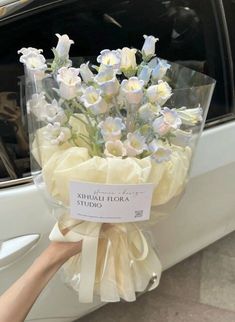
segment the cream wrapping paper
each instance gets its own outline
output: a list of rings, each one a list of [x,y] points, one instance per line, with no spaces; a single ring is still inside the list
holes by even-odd
[[[123,224],[104,224],[81,221],[70,218],[69,209],[58,220],[50,235],[50,240],[70,242],[82,241],[82,252],[70,259],[64,266],[67,282],[79,293],[79,302],[88,303],[93,302],[93,294],[99,294],[102,302],[115,302],[121,299],[133,302],[136,298],[136,292],[140,292],[157,287],[161,274],[161,262],[140,227],[133,223]],[[42,167],[42,173],[47,191],[53,200],[61,201],[65,208],[69,208],[69,184],[71,180],[108,184],[128,184],[151,183],[155,185],[152,201],[152,206],[157,206],[165,204],[181,192],[185,184],[191,157],[191,151],[189,147],[183,148],[171,145],[172,154],[170,161],[159,163],[152,161],[150,157],[140,159],[127,157],[126,159],[112,158],[90,157],[86,147],[77,147],[67,144],[55,146],[43,139],[43,127],[37,131],[32,148],[33,155]],[[66,228],[70,230],[64,236],[62,231]],[[155,217],[162,214],[154,213]]]

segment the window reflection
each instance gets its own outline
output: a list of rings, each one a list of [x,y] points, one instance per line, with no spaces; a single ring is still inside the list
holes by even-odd
[[[71,47],[71,56],[97,56],[102,49],[115,49],[125,46],[141,48],[143,43],[143,34],[152,34],[161,39],[157,46],[157,55],[172,61],[176,61],[194,69],[205,73],[216,79],[217,83],[208,118],[210,120],[219,118],[231,113],[232,107],[230,92],[233,83],[229,77],[229,61],[226,55],[226,46],[223,42],[223,26],[219,24],[220,18],[223,14],[220,9],[216,7],[217,0],[114,0],[36,0],[27,2],[26,6],[15,13],[0,20],[0,37],[1,41],[0,52],[0,91],[1,95],[0,114],[1,159],[4,154],[6,165],[12,164],[11,173],[17,172],[19,176],[26,175],[29,167],[26,121],[24,106],[21,101],[24,96],[17,79],[23,74],[23,69],[18,62],[17,50],[23,47],[31,46],[44,49],[45,57],[51,58],[51,49],[56,43],[55,33],[66,33],[77,42]],[[8,175],[2,161],[0,161],[0,179]]]
[[[1,1],[0,2],[0,18],[4,18],[13,14],[20,10],[26,6],[31,2],[34,0],[3,0]]]
[[[18,96],[16,92],[8,92],[2,91],[0,94],[0,177],[8,177],[8,176],[12,179],[23,176],[24,172],[27,171],[28,165],[28,145],[27,132],[26,125],[22,123],[24,119],[22,114],[21,109],[17,100],[17,96]]]

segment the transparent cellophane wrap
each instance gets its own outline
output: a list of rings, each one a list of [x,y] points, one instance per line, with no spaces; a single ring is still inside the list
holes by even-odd
[[[148,157],[140,159],[134,157],[118,158],[112,158],[95,156],[91,157],[87,148],[81,140],[81,146],[75,146],[71,141],[56,145],[45,139],[44,133],[46,124],[37,120],[34,114],[29,112],[29,132],[31,151],[31,168],[35,183],[45,197],[56,218],[57,222],[50,235],[50,240],[75,242],[82,241],[82,248],[80,253],[69,260],[64,266],[65,280],[78,294],[80,302],[89,303],[93,301],[94,296],[98,296],[102,302],[134,301],[138,293],[153,289],[158,286],[162,269],[161,264],[154,240],[154,236],[150,234],[161,217],[171,212],[178,202],[187,182],[194,152],[204,125],[214,87],[215,81],[203,74],[171,62],[171,66],[164,78],[173,89],[173,94],[164,106],[171,108],[184,106],[190,109],[201,107],[203,111],[203,120],[191,128],[192,136],[187,145],[183,145],[176,140],[171,145],[172,154],[169,161],[158,163]],[[73,219],[70,215],[69,185],[71,181],[108,184],[134,184],[153,183],[154,187],[150,219],[148,221],[123,223],[100,223]],[[31,99],[33,94],[44,92],[50,103],[53,99],[58,85],[52,76],[36,81],[26,75],[26,97],[27,101]],[[71,117],[70,124],[77,131],[84,131],[84,125]]]

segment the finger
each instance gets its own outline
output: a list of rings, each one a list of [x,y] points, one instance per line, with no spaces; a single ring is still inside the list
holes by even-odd
[[[4,110],[0,112],[0,115],[7,117],[11,117],[12,115],[13,114],[8,112]]]
[[[6,111],[12,114],[15,114],[16,111],[14,107],[10,106],[4,106],[5,111]]]
[[[68,228],[66,228],[62,230],[62,234],[65,235],[71,230]]]

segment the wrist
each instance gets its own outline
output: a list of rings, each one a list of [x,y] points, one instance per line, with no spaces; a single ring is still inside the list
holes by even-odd
[[[64,261],[61,256],[61,255],[57,253],[56,248],[55,250],[52,244],[50,244],[39,257],[35,260],[35,264],[39,271],[55,271],[59,269],[64,263]]]
[[[82,242],[51,242],[47,249],[46,250],[46,254],[48,257],[51,264],[60,266],[62,265],[73,256],[77,255],[81,250]]]
[[[54,267],[59,267],[63,265],[66,261],[67,260],[64,254],[60,250],[57,244],[57,243],[51,242],[45,251],[45,254],[46,260],[48,264]]]
[[[74,256],[80,252],[81,250],[82,243],[80,242],[71,242],[73,243],[65,242],[51,242],[44,252],[37,258],[36,263],[40,270],[55,271],[59,269],[67,260],[73,256]]]

